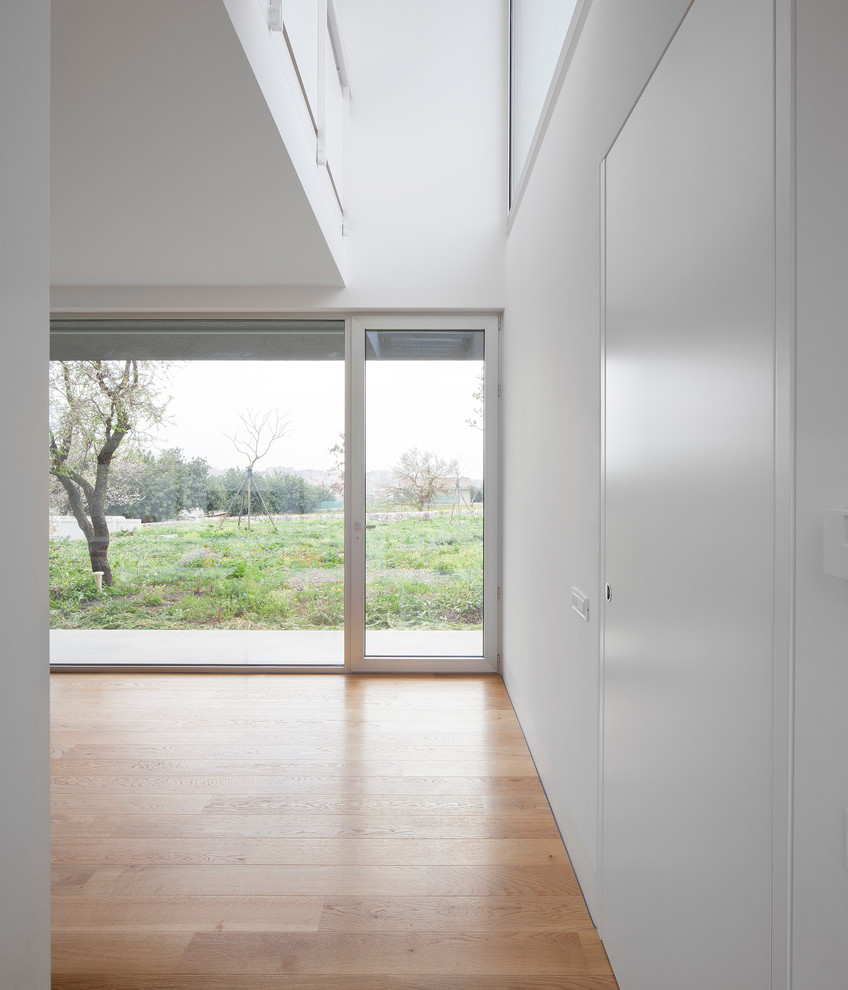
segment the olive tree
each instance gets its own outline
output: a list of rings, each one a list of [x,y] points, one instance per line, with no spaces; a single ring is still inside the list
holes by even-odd
[[[163,364],[138,361],[63,360],[52,362],[50,368],[50,472],[66,492],[69,507],[87,541],[92,571],[102,572],[104,585],[112,586],[113,578],[108,559],[109,535],[105,512],[112,468],[119,449],[125,454],[138,446],[149,428],[162,420],[168,399],[162,396]]]
[[[388,495],[395,502],[413,505],[420,511],[428,509],[439,495],[446,494],[453,490],[458,473],[458,466],[455,460],[449,461],[439,457],[431,451],[421,451],[416,446],[404,452],[392,470],[393,484],[388,486]]]

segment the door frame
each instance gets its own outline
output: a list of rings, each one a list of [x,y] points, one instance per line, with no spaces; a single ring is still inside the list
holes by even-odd
[[[450,673],[491,673],[498,672],[500,559],[499,554],[500,513],[499,492],[499,388],[498,342],[499,318],[492,314],[380,314],[359,314],[347,320],[348,388],[345,465],[345,670],[355,672]],[[484,332],[485,414],[484,451],[484,482],[487,490],[484,499],[484,648],[482,657],[409,657],[391,656],[369,657],[365,656],[365,558],[364,545],[365,495],[365,335],[367,330],[480,330]]]
[[[127,322],[155,324],[162,320],[179,321],[187,332],[195,321],[233,320],[310,322],[316,320],[344,321],[345,333],[345,461],[344,602],[345,610],[343,663],[317,666],[303,663],[261,664],[240,663],[226,664],[111,664],[78,662],[51,666],[52,673],[96,672],[237,673],[297,673],[332,674],[358,672],[449,673],[491,673],[499,671],[500,616],[500,479],[499,434],[500,412],[499,336],[502,318],[496,313],[462,314],[435,313],[352,315],[336,312],[303,312],[273,315],[249,313],[53,313],[51,319],[55,331],[68,321],[96,321],[104,326]],[[484,501],[484,657],[364,657],[364,558],[362,542],[355,539],[354,520],[364,520],[364,331],[370,329],[484,330],[486,390],[485,402],[484,473],[488,490]]]

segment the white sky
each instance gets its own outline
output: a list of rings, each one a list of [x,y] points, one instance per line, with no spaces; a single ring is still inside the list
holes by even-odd
[[[173,397],[167,413],[170,422],[159,430],[157,448],[180,447],[187,457],[204,457],[213,468],[242,467],[245,461],[226,436],[239,430],[239,413],[248,410],[261,414],[271,410],[289,414],[293,425],[289,433],[275,444],[270,453],[257,464],[257,470],[280,466],[296,469],[330,470],[334,460],[328,452],[344,429],[344,362],[190,361],[173,367],[168,391]],[[367,470],[390,470],[404,450],[414,446],[430,450],[447,459],[458,458],[461,473],[482,479],[483,433],[467,424],[476,404],[474,399],[480,362],[404,362],[367,362]]]

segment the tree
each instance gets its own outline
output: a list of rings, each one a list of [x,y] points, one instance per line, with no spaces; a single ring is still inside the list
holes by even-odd
[[[334,458],[333,466],[329,474],[328,488],[333,494],[344,497],[345,468],[345,434],[341,432],[337,441],[328,451]]]
[[[136,493],[135,498],[119,499],[110,492],[110,503],[117,510],[140,517],[145,521],[176,519],[181,510],[199,507],[206,509],[207,501],[208,463],[202,457],[185,460],[181,448],[169,448],[156,455],[144,454],[135,467]]]
[[[205,507],[207,513],[214,513],[225,510],[230,500],[227,496],[224,481],[220,476],[209,474],[206,480],[206,492]]]
[[[277,471],[265,472],[261,477],[263,490],[267,497],[267,502],[273,512],[280,513],[303,514],[319,511],[322,500],[332,495],[326,488],[310,483],[300,476]]]
[[[138,515],[133,508],[141,497],[144,484],[144,454],[139,457],[134,456],[114,459],[110,468],[108,492],[105,510],[107,515]],[[55,476],[50,474],[50,511],[63,515],[72,514],[67,491]]]
[[[105,512],[113,462],[122,443],[125,452],[140,442],[148,428],[162,420],[168,400],[160,392],[161,364],[133,360],[121,361],[52,361],[50,371],[50,474],[59,481],[67,496],[68,505],[87,541],[92,572],[103,571],[103,581],[108,587],[114,583],[108,559],[109,535]]]
[[[292,424],[287,414],[281,414],[277,411],[268,411],[262,414],[249,410],[240,414],[241,427],[228,437],[238,452],[247,458],[249,470],[253,468],[258,460],[267,455],[274,443],[292,431]]]
[[[395,483],[388,488],[391,499],[396,502],[415,505],[419,511],[424,511],[433,503],[438,495],[448,493],[454,488],[458,474],[458,466],[456,460],[450,461],[444,460],[430,451],[421,451],[415,446],[402,454],[398,463],[392,469]]]
[[[472,396],[476,404],[474,408],[472,417],[466,421],[469,426],[483,431],[485,423],[485,373],[482,369],[477,376],[477,386]]]
[[[282,415],[277,411],[267,411],[262,415],[250,410],[240,414],[241,428],[235,433],[228,436],[236,450],[247,458],[248,464],[242,485],[221,521],[221,526],[240,493],[242,498],[239,525],[245,506],[247,511],[247,530],[251,528],[252,495],[254,484],[253,470],[257,461],[267,455],[274,443],[290,432],[292,425],[288,415]],[[256,492],[267,512],[261,493],[257,487]],[[272,527],[276,528],[271,518]]]

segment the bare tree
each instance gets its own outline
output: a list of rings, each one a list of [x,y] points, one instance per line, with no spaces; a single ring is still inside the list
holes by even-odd
[[[281,414],[275,410],[270,410],[262,414],[249,410],[240,414],[241,428],[233,433],[227,435],[237,451],[247,458],[249,469],[253,468],[258,460],[267,455],[276,441],[291,432],[292,424],[288,414]]]
[[[247,529],[251,527],[252,496],[255,485],[253,474],[254,467],[258,460],[266,456],[277,441],[292,431],[293,425],[288,414],[282,414],[275,410],[270,410],[262,414],[249,410],[239,414],[241,428],[234,433],[227,435],[236,450],[246,458],[248,462],[244,481],[221,521],[222,526],[237,498],[241,495],[241,510],[239,514],[239,524],[246,505],[247,512]],[[275,530],[274,524],[260,491],[256,487],[256,493]]]
[[[437,456],[431,451],[421,451],[415,447],[402,453],[399,461],[393,468],[394,484],[389,486],[388,491],[393,501],[400,503],[414,505],[420,512],[430,507],[439,495],[446,494],[454,489],[458,472],[457,460],[447,461]]]
[[[112,467],[120,446],[126,453],[139,444],[151,426],[162,421],[169,398],[162,395],[160,389],[163,378],[162,365],[138,361],[89,361],[52,361],[50,369],[50,473],[63,487],[70,510],[87,540],[92,571],[103,572],[103,583],[111,587],[113,578],[108,559],[109,535],[105,512]]]
[[[329,450],[334,459],[333,466],[328,474],[327,488],[337,495],[344,496],[345,472],[345,434],[341,432],[337,441]]]
[[[473,415],[466,421],[469,426],[483,431],[485,426],[485,373],[482,369],[477,376],[477,386],[472,396],[476,404],[473,410]]]

